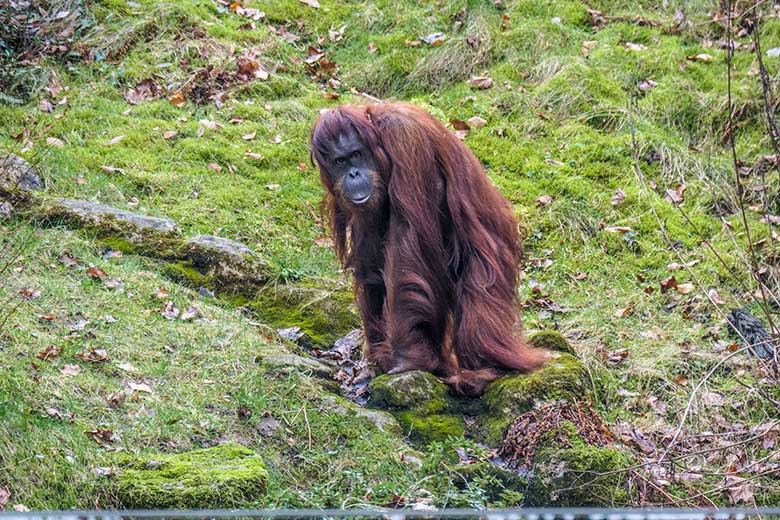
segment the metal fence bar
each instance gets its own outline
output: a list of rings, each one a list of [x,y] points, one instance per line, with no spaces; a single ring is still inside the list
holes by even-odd
[[[494,520],[739,520],[755,517],[780,520],[780,507],[761,507],[755,508],[692,509],[660,508],[628,509],[580,508],[531,508],[487,510],[467,509],[420,510],[408,509],[395,510],[337,509],[280,509],[276,510],[256,509],[216,510],[128,510],[80,511],[0,512],[0,520],[126,520],[253,519],[354,519],[359,518],[389,520],[428,519],[456,520],[467,519]]]

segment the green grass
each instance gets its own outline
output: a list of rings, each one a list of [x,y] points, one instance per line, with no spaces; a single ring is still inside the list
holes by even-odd
[[[54,113],[41,113],[36,99],[25,105],[0,106],[0,149],[19,150],[13,136],[29,128],[33,147],[23,155],[40,163],[49,194],[94,200],[175,220],[187,234],[211,233],[243,242],[270,261],[279,279],[321,280],[340,276],[333,252],[314,243],[323,233],[318,206],[321,190],[316,170],[309,163],[307,136],[320,108],[367,99],[350,88],[378,97],[408,100],[426,108],[443,120],[481,115],[489,123],[464,139],[526,225],[528,263],[521,286],[521,299],[531,298],[533,285],[541,284],[546,297],[570,311],[550,316],[532,305],[523,312],[527,329],[560,328],[571,338],[597,384],[598,408],[612,422],[621,419],[660,436],[674,429],[694,383],[720,358],[705,330],[724,320],[702,294],[661,294],[658,282],[674,274],[679,283],[693,281],[685,270],[670,271],[667,264],[680,261],[670,250],[650,209],[651,202],[686,260],[700,260],[692,270],[704,289],[716,288],[728,308],[749,304],[740,285],[702,244],[702,238],[662,193],[680,183],[688,185],[682,210],[748,284],[745,264],[711,207],[714,198],[734,204],[729,150],[721,143],[727,111],[725,51],[702,43],[724,37],[707,2],[673,2],[664,10],[656,2],[504,1],[501,8],[488,1],[400,2],[324,2],[318,11],[295,0],[246,3],[266,12],[266,19],[247,29],[248,19],[216,9],[216,2],[139,0],[137,8],[120,1],[100,0],[90,7],[100,25],[84,42],[96,59],[68,66],[47,62],[65,88]],[[268,497],[259,506],[298,507],[380,505],[396,494],[412,499],[431,491],[437,504],[486,505],[479,489],[456,490],[437,464],[435,449],[426,453],[422,469],[399,459],[406,445],[359,419],[343,420],[311,376],[262,373],[254,358],[282,348],[270,332],[228,305],[222,306],[160,276],[164,266],[134,256],[104,261],[90,238],[60,229],[38,229],[24,222],[1,223],[5,242],[31,236],[24,260],[2,291],[12,295],[22,287],[41,287],[41,298],[26,303],[0,334],[0,487],[9,486],[13,501],[34,508],[107,507],[115,503],[109,479],[95,476],[96,467],[110,466],[110,452],[84,433],[102,427],[121,435],[110,449],[180,451],[240,438],[266,458],[271,475]],[[768,400],[734,383],[734,374],[755,385],[755,361],[742,355],[711,379],[706,388],[728,395],[726,407],[707,406],[697,397],[687,431],[718,430],[712,414],[750,425],[762,424],[773,412]],[[741,115],[736,127],[737,153],[748,164],[770,151],[753,54],[739,49],[734,60],[734,96]],[[230,88],[220,108],[213,102],[175,106],[165,99],[203,67],[236,69],[236,57],[255,49],[271,78]],[[303,63],[310,45],[320,46],[338,66],[340,100],[326,100],[323,93],[335,91],[312,78]],[[199,305],[206,319],[198,322],[166,321],[153,294],[163,285],[179,308]],[[139,81],[150,77],[168,91],[161,98],[130,106],[122,95]],[[639,164],[654,188],[646,195],[633,170],[631,127],[636,129],[641,158],[657,151],[663,159]],[[108,290],[86,276],[83,267],[91,262],[124,281],[123,290]],[[153,393],[130,392],[121,407],[111,409],[106,399],[132,381],[147,381]],[[763,49],[780,46],[780,21],[771,17],[762,25]],[[284,424],[271,439],[260,436],[256,426],[265,413]],[[406,46],[406,42],[439,30],[448,35],[442,46]],[[81,361],[75,355],[93,348],[106,348],[111,361],[100,365]],[[593,30],[587,5],[622,19]],[[694,25],[675,33],[666,29],[680,6]],[[486,90],[472,89],[464,80],[477,73],[492,76],[495,86]],[[620,366],[608,367],[600,353],[625,348],[630,354]],[[64,350],[54,361],[40,361],[33,356],[53,343]],[[82,259],[82,267],[68,268],[56,259],[65,249]],[[727,216],[742,251],[746,240],[737,215]],[[768,504],[778,484],[765,483],[756,497]],[[269,29],[283,26],[300,38],[291,43]],[[82,367],[79,376],[62,376],[58,370],[68,363]],[[670,412],[655,412],[647,397],[664,400]],[[626,200],[614,208],[609,201],[617,188],[625,191]],[[764,58],[773,80],[780,71],[777,58]],[[221,127],[198,134],[200,120],[216,121]],[[71,337],[68,324],[82,319],[91,322]],[[658,28],[631,22],[635,15],[662,23]],[[651,78],[658,86],[640,93],[636,82]],[[603,226],[629,226],[626,235],[609,233]],[[542,194],[556,197],[548,207],[534,204]],[[343,28],[343,38],[331,43],[327,31]],[[254,412],[246,422],[236,414],[241,405]],[[700,52],[712,55],[712,62],[687,60]],[[46,146],[47,136],[63,140],[62,148]],[[751,211],[755,232],[768,234]],[[628,50],[626,42],[645,45],[645,51]],[[687,377],[687,387],[673,382],[678,374]],[[120,363],[131,363],[139,372],[121,370]],[[245,157],[247,150],[264,156],[260,161]],[[57,316],[51,323],[37,318],[50,312]],[[596,42],[584,57],[583,41]],[[629,307],[632,311],[619,319],[615,311]],[[47,406],[59,410],[61,418],[46,413]]]

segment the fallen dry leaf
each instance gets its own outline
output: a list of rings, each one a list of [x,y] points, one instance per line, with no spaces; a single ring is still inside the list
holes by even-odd
[[[679,184],[673,189],[666,189],[664,198],[669,201],[678,204],[684,201],[684,193],[688,185]]]
[[[545,206],[549,205],[553,201],[555,197],[551,195],[542,195],[535,200],[535,204],[538,206]]]
[[[726,303],[721,297],[716,289],[712,288],[708,290],[708,295],[711,300],[716,304],[720,305],[724,305]]]
[[[679,293],[682,294],[688,294],[694,291],[695,287],[693,283],[691,282],[685,282],[687,283],[677,284],[676,288]]]
[[[710,55],[705,53],[701,53],[696,55],[691,56],[687,56],[688,61],[700,62],[698,61],[704,62],[708,62],[713,60],[713,57]]]
[[[168,99],[170,103],[177,107],[182,107],[185,103],[185,96],[180,90],[171,95]]]
[[[105,145],[110,146],[118,143],[124,139],[126,135],[119,135],[115,137],[106,142]]]
[[[102,280],[107,277],[107,273],[101,269],[97,267],[92,266],[87,269],[87,273],[90,278]]]
[[[0,510],[4,509],[5,505],[7,504],[11,497],[11,493],[7,485],[0,487]]]
[[[165,302],[160,310],[160,314],[164,317],[169,320],[174,320],[179,315],[180,311],[175,305],[172,301]]]
[[[672,276],[661,281],[660,284],[662,295],[672,289],[676,289],[678,285],[676,279]]]
[[[713,392],[707,391],[702,394],[702,401],[706,404],[712,406],[724,406],[725,400],[723,396],[717,392]]]
[[[598,41],[592,40],[586,40],[582,42],[581,51],[582,55],[587,57],[589,54],[591,49],[593,49],[598,43]]]
[[[472,116],[472,117],[466,120],[466,123],[473,128],[477,128],[478,129],[483,127],[487,124],[486,120],[479,116]]]
[[[79,365],[69,364],[65,364],[60,370],[60,374],[67,376],[72,376],[80,374],[82,370]]]
[[[648,49],[649,48],[645,45],[637,43],[630,42],[626,42],[625,45],[627,49],[635,51],[643,51]]]
[[[435,32],[419,38],[421,41],[426,43],[432,46],[436,46],[440,45],[445,41],[446,37],[445,33],[439,32]]]
[[[64,142],[61,140],[57,138],[53,137],[47,137],[46,142],[47,145],[55,147],[60,148],[64,146]]]
[[[299,0],[300,2],[301,3],[307,5],[316,9],[320,9],[320,3],[316,0]]]
[[[493,82],[492,78],[485,76],[475,76],[468,81],[471,87],[482,89],[488,89],[493,86]]]
[[[184,310],[181,314],[180,319],[184,321],[188,321],[192,320],[201,315],[201,310],[197,307],[191,307]]]
[[[251,132],[242,136],[242,139],[248,141],[254,139],[256,135],[257,131],[255,130]]]
[[[742,503],[751,505],[755,505],[755,499],[753,485],[750,480],[740,477],[732,475],[728,475],[726,478],[726,485],[729,486],[728,489],[729,496],[734,504]]]
[[[179,133],[175,130],[168,130],[163,133],[163,138],[167,140],[168,140],[176,136]]]
[[[626,196],[625,192],[622,189],[618,188],[612,196],[610,201],[611,205],[616,206],[620,204],[625,200]]]
[[[604,228],[605,231],[612,233],[618,233],[623,234],[632,231],[631,227],[625,226],[609,226]]]
[[[450,123],[456,131],[457,130],[463,130],[467,131],[471,129],[470,128],[469,124],[464,121],[458,119],[452,118],[451,120],[450,118]]]
[[[134,391],[148,393],[152,393],[152,389],[149,384],[144,383],[140,383],[128,382],[128,387]]]
[[[673,262],[667,265],[667,269],[672,270],[678,270],[693,267],[701,261],[698,259],[693,260],[682,264],[676,263],[678,262]]]
[[[222,167],[219,164],[215,163],[209,163],[207,166],[207,168],[218,173],[222,171]]]
[[[36,355],[37,358],[45,361],[50,360],[58,356],[62,351],[62,347],[54,345],[50,345]]]

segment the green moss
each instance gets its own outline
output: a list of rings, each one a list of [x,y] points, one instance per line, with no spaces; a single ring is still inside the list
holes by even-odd
[[[376,377],[369,384],[370,395],[369,406],[376,408],[395,410],[400,409],[415,410],[426,415],[440,412],[447,407],[447,398],[448,390],[447,386],[439,381],[431,373],[420,371],[410,371],[398,374],[384,374]]]
[[[238,297],[233,299],[234,303],[246,306],[258,315],[262,320],[279,328],[297,326],[310,338],[312,345],[329,348],[334,341],[351,330],[360,327],[360,320],[357,314],[351,292],[343,289],[335,288],[331,290],[313,288],[305,284],[289,284],[285,285],[270,286],[262,290],[252,299]]]
[[[191,260],[182,260],[175,262],[169,262],[165,265],[167,273],[174,278],[188,285],[195,287],[206,287],[212,289],[215,287],[214,279],[202,273],[196,268]]]
[[[226,443],[215,447],[178,454],[163,454],[147,455],[137,458],[126,457],[118,462],[121,469],[118,477],[117,488],[118,498],[124,508],[153,509],[178,508],[183,509],[208,508],[227,508],[238,507],[258,498],[265,493],[268,483],[268,473],[261,458],[250,450],[236,443]]]
[[[625,455],[615,447],[600,447],[586,444],[577,433],[576,428],[572,423],[567,422],[545,434],[533,460],[534,477],[531,481],[527,491],[525,505],[536,506],[615,506],[627,504],[628,500],[625,484],[626,473],[619,471],[629,466],[629,461]]]
[[[580,361],[569,354],[562,353],[557,355],[541,369],[529,374],[511,374],[503,377],[489,385],[483,398],[487,408],[487,415],[485,421],[488,442],[495,444],[500,442],[508,426],[520,415],[535,408],[539,404],[552,401],[581,399],[590,393],[591,386],[587,371]]]
[[[465,429],[465,423],[462,417],[453,415],[443,414],[436,414],[426,415],[418,411],[403,411],[394,413],[394,415],[412,442],[419,446],[424,446],[434,441],[442,441],[452,437],[463,437]]]
[[[575,350],[561,333],[551,330],[546,330],[530,335],[528,339],[534,347],[556,351],[569,354],[576,356]]]

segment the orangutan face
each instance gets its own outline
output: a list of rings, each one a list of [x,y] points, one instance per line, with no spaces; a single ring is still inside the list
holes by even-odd
[[[379,179],[376,162],[371,149],[364,144],[356,132],[351,129],[345,133],[339,134],[338,138],[331,141],[327,147],[327,154],[323,156],[325,169],[329,174],[331,183],[334,188],[334,193],[350,205],[356,207],[368,205],[377,191],[376,186]]]

